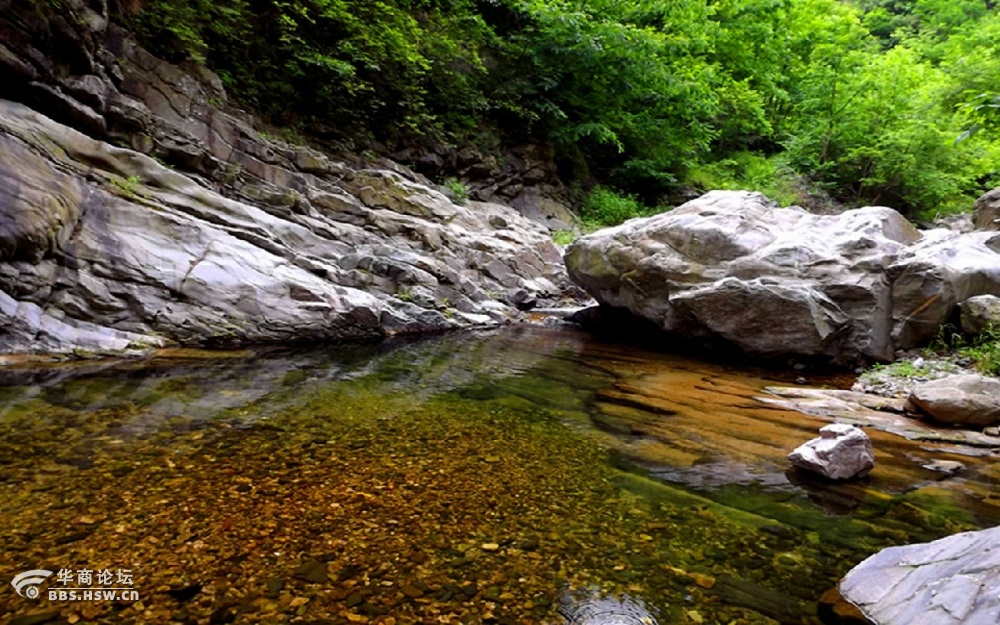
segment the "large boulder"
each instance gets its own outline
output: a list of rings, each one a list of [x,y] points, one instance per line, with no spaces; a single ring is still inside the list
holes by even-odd
[[[980,295],[969,298],[960,304],[960,322],[963,332],[973,335],[977,335],[992,326],[1000,330],[1000,297],[993,295]]]
[[[820,428],[820,437],[812,439],[792,451],[788,457],[793,466],[812,472],[832,480],[844,480],[863,477],[874,468],[874,455],[872,443],[866,433],[859,428],[848,424],[835,423]]]
[[[817,356],[840,362],[893,359],[895,349],[908,348],[933,337],[961,300],[980,294],[1000,291],[1000,235],[984,232],[962,234],[942,229],[922,233],[896,211],[882,207],[866,207],[834,215],[813,215],[798,207],[781,208],[761,194],[742,191],[714,191],[666,213],[636,220],[580,238],[567,249],[565,260],[570,277],[604,305],[626,309],[668,331],[729,342],[752,354],[767,356],[790,355]]]
[[[941,325],[950,321],[958,304],[974,296],[1000,292],[1000,232],[974,232],[962,234],[942,229],[923,231],[920,240],[907,248],[886,270],[892,285],[892,339],[897,347],[905,349],[927,342],[938,335]]]
[[[1000,379],[991,378],[975,374],[954,375],[923,383],[914,388],[909,399],[909,403],[941,423],[982,427],[1000,423]]]
[[[1000,526],[976,532],[961,533],[928,543],[887,548],[862,562],[850,571],[840,583],[840,590],[845,599],[858,607],[874,625],[995,625],[1000,615],[1000,533]]]

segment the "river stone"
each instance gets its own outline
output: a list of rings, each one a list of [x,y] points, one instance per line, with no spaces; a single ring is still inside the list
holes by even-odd
[[[851,425],[835,423],[823,427],[819,430],[820,436],[800,445],[787,456],[794,466],[820,475],[833,480],[842,480],[863,477],[869,473],[874,466],[874,457],[872,444],[867,434],[861,429]]]
[[[839,584],[844,597],[859,608],[876,625],[996,625],[1000,619],[1000,526],[980,531],[961,533],[932,542],[884,549],[853,568]]]
[[[908,402],[923,411],[935,420],[942,423],[983,427],[1000,423],[1000,380],[975,374],[954,375],[920,384],[913,389]]]
[[[293,573],[294,578],[310,583],[322,583],[328,581],[328,572],[326,563],[314,559],[310,559],[300,564]]]
[[[897,349],[906,349],[933,338],[961,301],[980,294],[1000,292],[1000,234],[987,232],[959,233],[944,229],[920,232],[898,212],[886,207],[865,207],[834,215],[814,215],[798,207],[781,208],[761,194],[742,191],[713,191],[666,213],[627,222],[577,239],[566,249],[565,260],[570,277],[604,306],[627,310],[671,333],[730,343],[753,355],[818,357],[844,363],[868,360],[892,360]]]
[[[969,298],[960,304],[960,319],[962,331],[972,335],[977,335],[984,331],[992,324],[1000,331],[1000,296],[986,294]]]

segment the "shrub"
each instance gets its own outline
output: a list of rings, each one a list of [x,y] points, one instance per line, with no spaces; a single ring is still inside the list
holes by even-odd
[[[576,239],[576,234],[571,230],[560,229],[552,232],[552,241],[558,245],[568,245]]]
[[[468,189],[464,183],[454,178],[449,178],[443,182],[442,186],[444,189],[447,196],[455,203],[461,205],[465,205],[469,197]]]
[[[580,217],[588,227],[595,228],[613,226],[635,217],[647,216],[656,212],[641,203],[635,196],[622,194],[605,187],[595,186],[585,197],[580,213]]]
[[[1000,324],[992,323],[967,346],[958,350],[958,354],[971,359],[975,362],[977,370],[986,375],[1000,375]]]
[[[746,151],[735,153],[724,159],[702,165],[691,169],[686,176],[686,183],[706,192],[717,189],[758,191],[784,206],[796,204],[803,205],[808,203],[803,196],[803,189],[806,185],[781,156],[767,157]]]
[[[955,327],[949,324],[942,327],[937,336],[930,344],[929,349],[935,352],[953,352],[958,356],[973,361],[977,370],[984,375],[1000,376],[1000,324],[990,323],[981,333],[971,338],[967,338],[961,335]]]

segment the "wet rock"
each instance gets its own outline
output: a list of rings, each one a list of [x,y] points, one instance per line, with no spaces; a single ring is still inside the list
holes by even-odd
[[[497,586],[490,586],[483,590],[481,595],[483,599],[490,601],[496,601],[500,600],[502,592],[501,588]]]
[[[944,358],[915,357],[911,354],[905,354],[891,364],[860,371],[861,375],[852,386],[852,391],[878,395],[883,397],[906,398],[910,395],[914,387],[921,383],[959,373],[972,371],[964,368],[971,364]]]
[[[840,593],[876,625],[911,625],[917,623],[932,623],[936,625],[995,625],[1000,609],[1000,577],[995,572],[1000,569],[1000,526],[976,532],[961,533],[928,543],[887,548],[867,559],[850,571],[840,583]]]
[[[194,598],[202,589],[202,584],[195,583],[180,587],[171,588],[166,591],[167,594],[179,602],[187,602]]]
[[[820,429],[820,437],[811,440],[792,451],[788,457],[794,466],[815,473],[832,480],[842,480],[863,477],[869,473],[874,466],[874,455],[870,438],[859,428],[846,424],[830,424]]]
[[[843,598],[838,587],[833,587],[821,596],[818,603],[818,615],[823,623],[827,625],[871,625],[858,608]]]
[[[976,374],[951,375],[950,376],[921,384],[915,387],[909,398],[909,403],[939,422],[948,424],[978,426],[989,426],[1000,423],[1000,379],[986,377]]]
[[[364,602],[364,596],[359,592],[351,592],[345,599],[345,603],[346,607],[351,608],[359,606]]]
[[[997,233],[980,231],[964,234],[941,229],[922,232],[921,240],[909,246],[886,270],[892,284],[892,341],[897,348],[907,349],[931,340],[937,336],[942,325],[949,321],[959,303],[973,296],[1000,292],[1000,237]]]
[[[518,310],[525,311],[533,309],[537,306],[537,300],[535,296],[523,289],[519,289],[511,295],[510,300]]]
[[[237,617],[236,611],[232,606],[223,604],[214,609],[211,613],[209,619],[210,625],[225,625],[229,623],[233,623]]]
[[[265,170],[236,200],[217,193],[143,155],[96,141],[14,103],[2,102],[0,120],[6,137],[0,142],[0,205],[8,208],[10,228],[0,233],[0,261],[33,263],[0,268],[0,315],[9,331],[0,336],[0,351],[119,351],[132,346],[161,346],[167,341],[220,344],[295,339],[347,339],[507,323],[533,304],[558,301],[566,283],[558,250],[544,227],[529,221],[507,206],[477,203],[460,208],[435,190],[389,170],[339,171],[325,182],[313,175]],[[268,190],[277,185],[269,179],[305,186],[291,207]],[[505,222],[504,234],[495,234],[489,220]],[[502,300],[509,291],[517,294],[515,303]],[[58,294],[52,297],[52,283],[58,273]],[[33,151],[30,145],[51,146],[52,150]]]
[[[904,398],[885,397],[853,391],[794,387],[766,387],[766,391],[773,396],[757,397],[761,402],[839,422],[880,429],[911,440],[945,442],[970,447],[989,448],[995,446],[997,441],[987,433],[942,426],[934,423],[915,419],[906,415]]]
[[[285,579],[282,577],[277,577],[267,580],[264,596],[268,598],[274,599],[278,597],[285,584]]]
[[[976,336],[987,329],[991,324],[1000,329],[1000,296],[986,294],[973,297],[966,300],[960,304],[960,320],[962,331]]]
[[[530,538],[522,541],[518,544],[518,548],[524,551],[531,552],[539,550],[540,544],[537,539]]]

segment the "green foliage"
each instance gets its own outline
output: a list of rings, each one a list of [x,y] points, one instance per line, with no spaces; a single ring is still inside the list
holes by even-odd
[[[952,325],[942,326],[937,335],[928,348],[931,352],[942,353],[952,352],[960,357],[968,359],[974,362],[976,369],[986,375],[1000,376],[1000,324],[990,323],[984,330],[974,337],[967,337],[963,335]]]
[[[444,122],[473,124],[469,114],[482,104],[482,96],[471,86],[485,70],[479,53],[492,36],[470,0],[444,2],[401,0],[362,2],[347,0],[274,0],[213,3],[203,0],[147,0],[142,11],[127,21],[157,52],[178,60],[189,58],[211,65],[237,96],[281,124],[301,120],[354,128],[356,133],[374,132],[384,135],[444,133]]]
[[[956,348],[959,355],[973,360],[977,369],[984,374],[996,376],[1000,375],[1000,324],[990,323],[981,333],[964,343],[959,343]]]
[[[141,12],[131,18],[129,24],[143,40],[157,52],[175,60],[191,59],[204,64],[208,58],[210,46],[227,45],[218,56],[236,52],[234,45],[237,41],[248,36],[250,30],[247,18],[251,10],[248,0],[236,0],[221,3],[208,0],[186,0],[181,2],[155,1],[143,3]]]
[[[551,142],[569,165],[563,170],[583,185],[608,184],[653,205],[677,185],[758,189],[786,204],[794,201],[802,188],[814,186],[847,205],[886,204],[922,217],[968,208],[973,197],[1000,181],[996,163],[1000,161],[1000,14],[989,0],[728,0],[378,0],[236,0],[219,4],[201,0],[144,0],[141,12],[122,17],[153,50],[174,60],[191,59],[215,69],[236,98],[269,116],[277,126],[352,140],[387,151],[418,142],[474,143],[501,147],[506,143]]]
[[[534,0],[517,3],[526,26],[512,38],[514,57],[509,70],[520,77],[510,82],[522,92],[516,95],[528,103],[525,117],[563,148],[573,146],[620,184],[635,186],[673,182],[672,174],[706,153],[715,134],[712,120],[719,114],[721,95],[717,88],[728,80],[721,76],[719,81],[702,52],[708,50],[707,4],[697,1],[623,3],[612,0],[594,0],[588,3]]]
[[[968,206],[981,189],[975,184],[992,168],[981,146],[954,144],[962,126],[954,110],[947,107],[945,96],[950,78],[945,70],[929,61],[918,48],[900,44],[884,52],[865,43],[870,38],[866,34],[850,53],[816,56],[803,76],[796,105],[787,128],[789,136],[784,143],[792,164],[825,184],[838,199],[850,205],[883,204],[914,212],[946,210],[954,206]]]
[[[989,127],[993,130],[1000,126],[1000,93],[981,93],[962,106],[969,117],[973,120],[971,125],[956,139],[956,144],[975,135],[985,127]]]
[[[629,219],[651,215],[655,211],[643,205],[635,196],[623,194],[601,186],[597,186],[592,189],[585,198],[579,215],[586,225],[592,228],[612,226],[620,224]]]
[[[571,244],[576,238],[576,234],[571,230],[557,230],[552,233],[552,239],[555,244],[565,246]]]
[[[466,185],[460,181],[454,178],[447,178],[442,185],[446,193],[453,202],[460,205],[464,205],[468,201],[469,195]]]
[[[928,367],[921,364],[919,366],[912,361],[908,360],[903,360],[888,364],[878,363],[872,367],[871,372],[876,375],[883,374],[897,378],[914,378],[929,375],[933,371]]]
[[[136,175],[132,175],[127,178],[122,178],[118,176],[112,176],[109,180],[112,190],[118,194],[128,199],[135,199],[141,195],[138,191],[138,186],[142,181],[140,176]]]
[[[803,183],[786,161],[784,155],[766,157],[756,153],[744,151],[733,153],[727,158],[701,165],[687,172],[685,176],[686,181],[700,190],[725,189],[759,191],[784,206],[803,203],[802,190]]]

